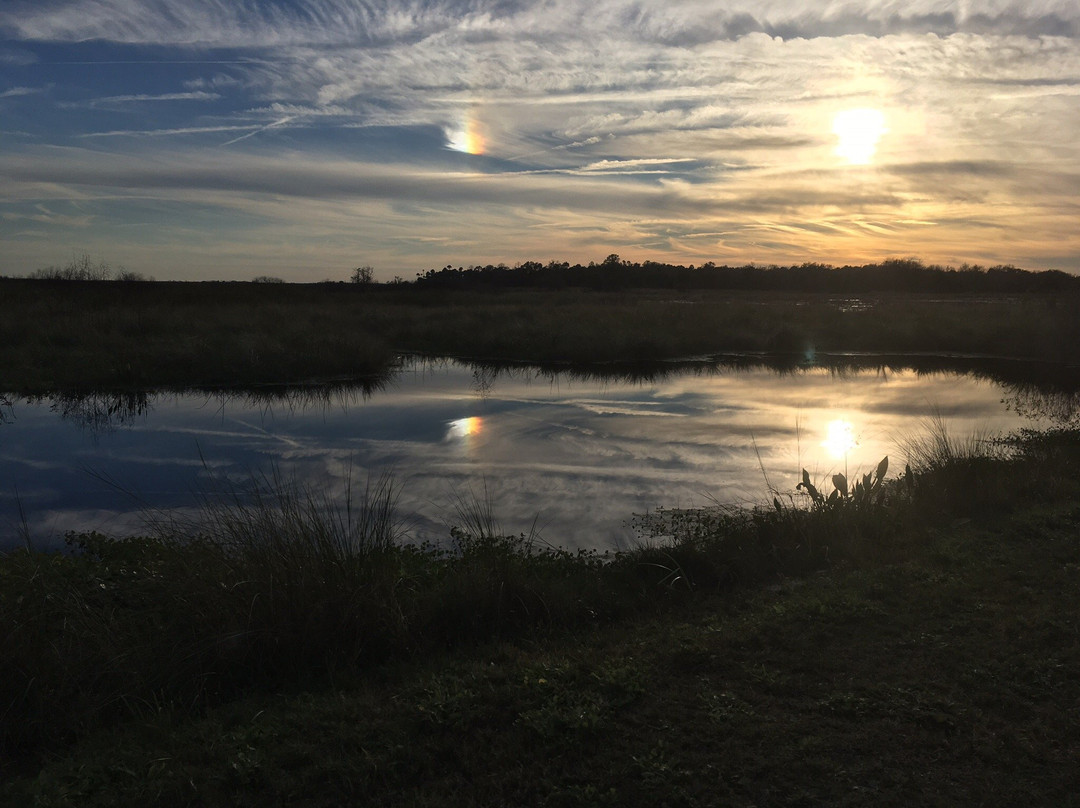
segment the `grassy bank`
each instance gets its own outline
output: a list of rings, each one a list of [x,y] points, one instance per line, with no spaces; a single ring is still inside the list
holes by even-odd
[[[1076,627],[1079,512],[1036,509],[1004,519],[992,530],[969,526],[930,535],[925,551],[904,563],[833,574],[745,596],[703,597],[686,606],[563,637],[488,646],[480,651],[384,671],[370,681],[322,689],[251,695],[192,720],[157,711],[114,732],[99,733],[45,765],[35,779],[9,781],[0,794],[9,805],[328,806],[751,806],[1072,805],[1080,785],[1075,756],[1080,736],[1075,715],[1080,661]]]
[[[389,368],[400,351],[539,362],[636,362],[730,351],[845,351],[965,353],[1076,362],[1080,335],[1076,299],[1034,294],[1000,298],[911,295],[863,296],[857,303],[822,294],[695,292],[591,292],[583,290],[492,292],[422,290],[407,286],[313,284],[55,282],[0,279],[0,340],[5,346],[5,360],[0,369],[0,390],[27,394],[86,387],[147,388],[277,383],[378,374]]]
[[[805,501],[781,498],[757,510],[660,511],[643,522],[654,541],[617,557],[566,553],[487,533],[475,519],[444,549],[405,547],[388,527],[393,488],[376,484],[359,493],[350,518],[330,516],[309,493],[276,483],[264,499],[217,513],[202,534],[119,541],[84,535],[81,556],[8,555],[0,560],[3,734],[7,799],[40,797],[42,804],[326,804],[362,797],[375,804],[748,804],[774,803],[889,804],[942,795],[1060,794],[1070,785],[1060,768],[1080,743],[1068,706],[1080,696],[1077,612],[1080,434],[1029,436],[1013,446],[959,445],[942,434],[911,448],[914,469],[880,484],[874,475],[833,498],[823,481]]]

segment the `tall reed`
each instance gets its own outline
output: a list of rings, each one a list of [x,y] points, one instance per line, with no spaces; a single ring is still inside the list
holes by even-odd
[[[989,459],[1004,459],[1008,453],[1008,446],[995,435],[979,430],[960,436],[952,433],[942,413],[935,413],[926,420],[922,430],[899,442],[899,448],[906,457],[908,465],[917,473],[925,473],[943,469],[951,464]]]

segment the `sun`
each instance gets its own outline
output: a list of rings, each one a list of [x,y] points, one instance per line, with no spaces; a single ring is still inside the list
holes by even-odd
[[[839,138],[835,153],[851,164],[864,165],[870,163],[875,154],[879,140],[888,130],[885,124],[885,116],[880,110],[869,108],[859,108],[840,111],[834,116],[832,131]]]

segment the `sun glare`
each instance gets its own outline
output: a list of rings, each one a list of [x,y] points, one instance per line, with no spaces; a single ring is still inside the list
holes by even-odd
[[[854,436],[852,423],[845,420],[840,419],[830,422],[826,427],[826,438],[821,445],[836,459],[842,458],[857,445]]]
[[[868,164],[874,156],[879,140],[888,130],[885,125],[885,118],[882,112],[876,109],[862,108],[839,111],[834,117],[832,130],[839,140],[835,150],[836,154],[851,164],[862,165]]]

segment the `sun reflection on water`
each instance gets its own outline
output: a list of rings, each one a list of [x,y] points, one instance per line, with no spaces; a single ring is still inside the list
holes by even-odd
[[[447,439],[454,440],[462,440],[480,434],[483,429],[483,418],[474,416],[455,420],[450,422],[448,426]]]
[[[857,442],[854,436],[854,428],[850,421],[842,419],[837,419],[828,423],[826,427],[826,438],[820,445],[827,450],[834,459],[844,458],[848,452],[857,446]]]

